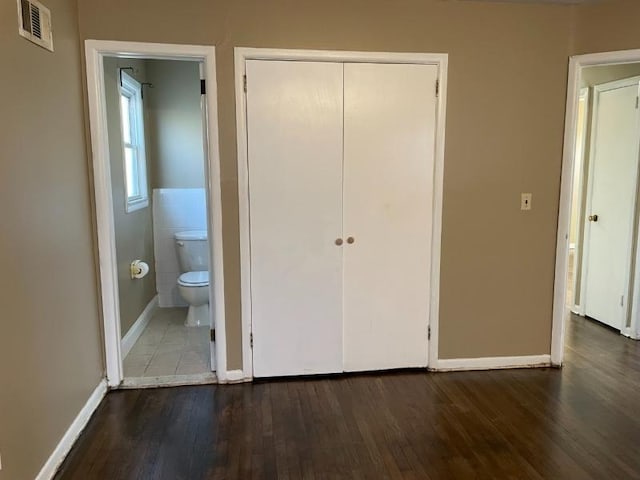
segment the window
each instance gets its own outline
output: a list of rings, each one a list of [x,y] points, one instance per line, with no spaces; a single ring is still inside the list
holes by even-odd
[[[126,212],[130,212],[147,207],[149,202],[148,197],[144,135],[142,93],[141,84],[125,72],[121,72],[120,106],[122,130],[126,203]]]

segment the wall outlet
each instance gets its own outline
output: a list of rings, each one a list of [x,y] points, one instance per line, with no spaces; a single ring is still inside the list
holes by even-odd
[[[532,206],[532,194],[530,193],[521,193],[521,209],[522,211],[526,211],[531,210]]]

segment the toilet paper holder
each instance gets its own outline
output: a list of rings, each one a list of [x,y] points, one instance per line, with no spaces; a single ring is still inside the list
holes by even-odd
[[[149,265],[145,262],[138,259],[131,262],[130,267],[130,274],[132,279],[140,279],[146,276],[149,272]]]

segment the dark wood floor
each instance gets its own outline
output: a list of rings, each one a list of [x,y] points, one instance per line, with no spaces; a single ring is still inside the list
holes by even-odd
[[[640,479],[640,345],[592,322],[575,317],[568,327],[566,365],[562,370],[546,369],[448,373],[410,373],[262,383],[231,386],[204,386],[110,392],[59,472],[57,479],[168,479],[467,479]]]

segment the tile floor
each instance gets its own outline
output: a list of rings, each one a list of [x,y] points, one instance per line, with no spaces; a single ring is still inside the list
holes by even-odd
[[[209,327],[185,327],[184,323],[188,308],[159,308],[154,315],[133,348],[124,360],[124,377],[150,377],[176,375],[191,375],[211,372],[209,346]]]

